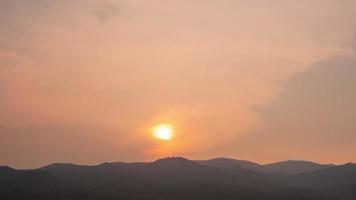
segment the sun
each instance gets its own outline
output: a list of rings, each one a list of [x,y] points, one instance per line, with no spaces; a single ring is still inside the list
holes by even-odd
[[[174,130],[172,125],[168,124],[160,124],[154,127],[152,132],[154,137],[157,139],[168,141],[172,139],[174,135]]]

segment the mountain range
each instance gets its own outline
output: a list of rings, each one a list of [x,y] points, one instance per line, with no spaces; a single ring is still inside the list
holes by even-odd
[[[342,165],[334,165],[330,164],[324,165],[306,161],[287,161],[263,165],[248,161],[225,158],[217,158],[209,160],[190,160],[180,157],[169,157],[150,162],[128,163],[121,162],[105,163],[93,166],[58,163],[53,164],[36,169],[22,170],[17,170],[6,166],[0,167],[0,199],[9,200],[39,200],[43,199],[50,200],[64,199],[69,200],[87,200],[142,199],[146,200],[157,199],[173,200],[184,199],[202,199],[207,200],[211,199],[280,200],[284,199],[293,200],[356,200],[356,164],[350,163]]]

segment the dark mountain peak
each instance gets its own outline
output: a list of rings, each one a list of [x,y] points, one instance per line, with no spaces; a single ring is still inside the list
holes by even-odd
[[[206,160],[204,161],[219,162],[235,162],[240,160],[238,160],[233,158],[221,157],[215,157],[217,158],[208,159],[210,160]]]
[[[240,160],[232,158],[220,157],[216,157],[218,158],[214,158],[206,161],[211,161],[226,162],[235,162],[235,163],[237,162],[246,164],[259,165],[259,164],[249,161],[245,160]]]
[[[322,170],[315,170],[310,172],[299,174],[299,178],[304,181],[299,185],[303,185],[305,187],[322,189],[336,187],[341,187],[339,188],[352,186],[353,190],[355,189],[356,184],[355,179],[356,181],[356,165],[352,163],[346,163],[348,164],[341,165],[337,165],[321,169]],[[354,198],[349,198],[352,199],[356,199]]]
[[[347,162],[349,163],[344,164],[344,166],[355,167],[356,167],[356,164],[351,162]]]
[[[334,165],[329,164],[323,165],[325,164],[320,164],[313,162],[301,160],[286,160],[288,161],[283,161],[264,165],[264,167],[268,168],[270,172],[276,172],[290,174],[294,174],[310,172],[312,171],[319,170],[334,166]]]
[[[235,160],[237,159],[225,157],[216,157],[209,160]]]
[[[3,177],[17,172],[16,170],[7,166],[0,166],[0,176]]]
[[[200,164],[196,163],[195,162],[182,157],[165,157],[167,158],[162,158],[157,160],[153,162],[154,165],[167,166],[177,166],[175,167],[182,166],[193,166],[198,165]]]
[[[105,162],[103,163],[102,163],[96,166],[100,166],[98,167],[103,166],[118,166],[128,164],[124,162]]]
[[[347,163],[346,164],[333,167],[332,169],[337,169],[345,171],[355,171],[356,173],[356,164],[354,163],[349,162]]]
[[[302,160],[285,160],[287,161],[283,161],[267,164],[263,166],[269,167],[268,166],[284,165],[288,165],[297,166],[295,165],[304,166],[333,166],[333,164],[321,164],[314,162]]]
[[[183,157],[168,156],[170,157],[161,158],[153,162],[156,162],[154,163],[171,162],[193,162]]]
[[[284,164],[288,163],[293,164],[297,163],[302,164],[311,164],[320,165],[314,162],[302,160],[284,160],[286,161],[282,161],[273,163],[270,164]]]
[[[146,163],[140,162],[142,163],[137,162],[133,163],[119,162],[106,162],[95,166],[93,166],[93,168],[101,170],[113,170],[113,172],[120,169],[132,169],[138,167],[142,167],[148,164]]]
[[[70,163],[54,163],[49,165],[48,165],[41,168],[39,169],[50,170],[55,170],[70,169],[83,166],[85,165],[78,165]]]
[[[16,171],[16,170],[7,166],[0,166],[0,171]]]
[[[202,160],[196,161],[197,163],[208,166],[226,169],[237,170],[250,170],[254,171],[261,172],[265,171],[264,167],[256,163],[244,160],[238,160],[230,158],[220,157],[216,158],[215,158],[208,160]]]

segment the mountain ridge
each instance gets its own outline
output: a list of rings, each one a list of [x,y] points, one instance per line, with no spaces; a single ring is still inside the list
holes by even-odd
[[[178,156],[169,156],[150,161],[140,161],[130,162],[120,161],[104,162],[96,164],[91,165],[83,164],[79,164],[67,162],[57,162],[35,168],[14,168],[10,166],[4,165],[0,165],[0,170],[2,168],[1,167],[5,167],[17,170],[23,170],[21,169],[28,170],[39,169],[52,166],[60,165],[65,166],[63,165],[74,166],[97,166],[111,164],[109,165],[116,164],[141,164],[152,163],[163,160],[168,159],[179,159],[197,162],[202,162],[216,160],[222,160],[239,161],[249,163],[253,165],[262,166],[274,165],[275,164],[293,162],[301,162],[314,163],[318,165],[329,166],[338,166],[348,164],[356,164],[352,162],[347,162],[343,164],[332,164],[334,163],[327,164],[323,164],[311,161],[303,160],[285,160],[273,162],[265,164],[262,164],[255,162],[247,160],[242,160],[233,158],[223,157],[214,157],[210,159],[201,160],[194,160],[188,159],[184,157]]]
[[[68,163],[56,163],[32,170],[18,170],[7,167],[0,167],[0,198],[18,200],[46,199],[57,200],[65,199],[72,200],[88,200],[137,199],[151,200],[156,199],[202,199],[206,200],[215,199],[280,200],[284,199],[307,200],[352,200],[356,198],[356,194],[352,191],[356,190],[356,166],[353,162],[307,172],[290,174],[282,172],[278,173],[250,169],[254,167],[265,169],[264,166],[248,161],[225,158],[219,158],[203,161],[195,161],[180,157],[168,157],[149,162],[128,163],[120,162],[104,163],[96,165],[79,165]]]

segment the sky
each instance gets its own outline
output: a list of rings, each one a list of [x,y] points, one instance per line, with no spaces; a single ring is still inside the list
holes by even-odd
[[[204,159],[221,156],[249,160],[262,163],[293,159],[302,159],[325,163],[356,162],[356,87],[356,1],[350,0],[188,0],[0,0],[0,164],[20,168],[33,168],[56,162],[70,162],[82,164],[96,164],[109,161],[148,161],[171,155],[187,157],[191,159]],[[169,141],[160,141],[152,137],[151,130],[156,124],[171,124],[174,128],[175,136]]]

